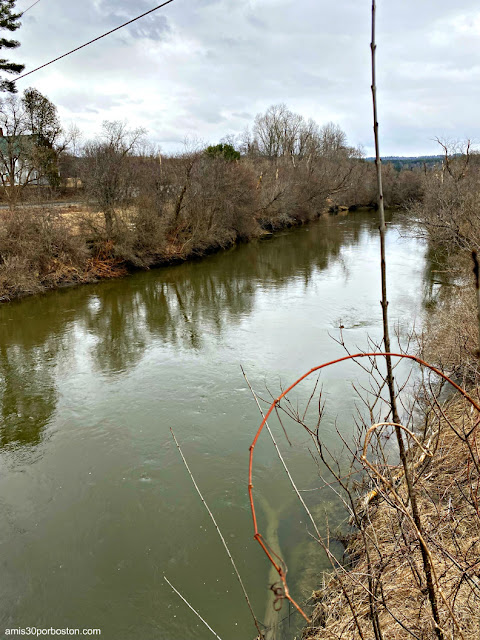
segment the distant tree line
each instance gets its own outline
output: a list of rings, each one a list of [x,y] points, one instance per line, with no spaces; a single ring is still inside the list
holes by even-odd
[[[409,157],[401,156],[386,156],[382,157],[382,164],[392,164],[396,170],[400,171],[404,169],[417,169],[419,168],[425,170],[434,168],[442,164],[443,160],[443,155],[432,155],[428,156]],[[371,162],[375,162],[375,157],[369,157],[365,159]]]

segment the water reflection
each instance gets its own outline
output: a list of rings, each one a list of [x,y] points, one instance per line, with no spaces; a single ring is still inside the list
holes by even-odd
[[[130,371],[139,363],[153,340],[177,349],[199,352],[212,336],[220,338],[225,329],[251,313],[258,291],[265,287],[281,289],[294,279],[308,287],[314,274],[322,271],[339,258],[340,252],[358,243],[362,235],[375,233],[375,221],[371,214],[358,214],[345,218],[327,218],[316,224],[280,234],[272,238],[237,247],[200,261],[138,274],[120,281],[105,282],[94,286],[62,291],[0,307],[1,338],[0,343],[0,394],[1,406],[0,447],[34,446],[41,442],[45,428],[55,410],[57,399],[55,368],[63,361],[67,363],[73,358],[74,347],[79,340],[78,332],[94,339],[85,343],[85,349],[97,372],[106,375],[115,375]],[[343,278],[348,278],[348,264],[343,263]]]
[[[91,349],[91,356],[97,368],[101,371],[106,371],[115,373],[122,372],[134,367],[140,360],[145,350],[146,344],[146,332],[142,318],[144,314],[145,307],[138,292],[125,291],[120,283],[113,283],[117,286],[106,287],[101,296],[93,298],[80,311],[82,321],[88,332],[98,338],[95,344]]]
[[[0,447],[15,451],[20,447],[34,447],[41,442],[45,429],[55,410],[57,399],[57,392],[55,386],[55,367],[63,342],[56,334],[61,322],[51,324],[42,331],[43,322],[36,324],[36,316],[31,314],[32,309],[22,314],[22,304],[5,307],[1,320],[0,365]],[[49,319],[56,317],[49,313]]]
[[[451,262],[447,253],[429,244],[427,247],[424,276],[424,303],[427,309],[433,309],[438,303],[442,295],[448,294],[450,287],[455,283],[455,274],[452,270],[451,266]]]
[[[0,370],[1,374],[0,391],[1,412],[0,427],[0,448],[16,448],[22,445],[31,447],[37,445],[41,442],[43,432],[56,406],[56,393],[54,385],[54,380],[46,360],[46,350],[42,348],[30,350],[8,347],[3,344],[0,348]]]
[[[367,220],[345,227],[328,219],[320,224],[286,233],[267,241],[261,241],[238,247],[203,260],[161,270],[148,274],[139,274],[125,286],[113,282],[98,290],[99,304],[87,322],[88,329],[99,337],[97,362],[102,370],[121,371],[138,362],[150,338],[154,337],[171,346],[186,349],[201,350],[206,335],[221,335],[225,327],[237,322],[252,311],[258,287],[280,287],[287,285],[290,279],[301,277],[305,286],[309,285],[313,272],[327,268],[330,260],[339,254],[341,248],[357,242]]]
[[[169,428],[174,427],[195,477],[231,546],[261,616],[270,598],[267,565],[251,536],[246,480],[247,451],[260,416],[238,369],[242,362],[255,389],[276,391],[280,380],[292,380],[306,368],[339,352],[328,334],[342,317],[349,343],[360,345],[367,332],[378,338],[381,329],[376,218],[366,214],[326,220],[194,262],[135,275],[126,279],[56,292],[0,307],[0,461],[1,465],[0,502],[6,517],[0,520],[3,578],[0,588],[0,618],[5,626],[23,626],[25,619],[39,627],[103,627],[102,637],[129,640],[132,627],[142,639],[205,637],[161,579],[164,572],[187,594],[222,636],[237,640],[252,636],[247,615],[241,616],[228,558],[222,556],[217,537],[173,445]],[[290,567],[295,593],[306,593],[318,579],[312,572],[322,571],[324,559],[311,555],[303,512],[290,501],[291,488],[266,437],[256,448],[255,487],[271,507],[258,512],[263,524],[278,531],[279,544]],[[398,223],[390,226],[392,323],[401,318],[409,323],[421,306],[424,250],[415,240],[398,243]],[[323,428],[327,439],[339,424],[349,434],[356,400],[347,380],[358,373],[346,365],[322,377],[329,400]],[[296,429],[290,435],[297,446],[283,451],[299,487],[314,488],[316,468],[311,468],[303,434]],[[305,494],[320,521],[326,508],[331,526],[338,522],[335,502],[326,492]],[[311,389],[306,384],[298,399],[307,402]]]

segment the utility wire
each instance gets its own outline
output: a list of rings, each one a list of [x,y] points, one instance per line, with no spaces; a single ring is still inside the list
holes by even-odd
[[[166,1],[152,9],[121,25],[82,45],[38,67],[16,78],[11,82],[16,82],[21,79],[26,77],[58,61],[78,51],[127,26],[167,5],[175,0],[166,0]],[[37,0],[38,3],[41,0]]]
[[[24,15],[37,4],[41,1],[39,0],[37,0],[20,14],[23,16]]]

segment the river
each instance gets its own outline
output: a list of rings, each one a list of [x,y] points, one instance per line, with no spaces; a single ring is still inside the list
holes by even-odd
[[[260,619],[272,601],[267,560],[254,540],[247,493],[248,448],[261,419],[240,370],[242,364],[254,388],[266,398],[316,364],[345,354],[333,338],[341,323],[348,346],[366,347],[367,334],[380,340],[381,322],[378,232],[374,213],[333,217],[189,263],[133,275],[124,279],[55,292],[0,306],[0,563],[0,630],[12,627],[99,628],[107,640],[199,640],[213,637],[162,579],[165,574],[224,640],[245,640],[256,635],[238,584],[216,533],[182,463],[169,431],[173,428],[199,486],[214,513],[235,558]],[[277,539],[288,564],[291,591],[301,602],[316,585],[327,563],[307,534],[306,523],[266,433],[256,450],[254,479],[261,527]],[[408,237],[406,224],[394,219],[387,229],[390,317],[404,334],[415,321],[419,326],[432,288],[430,269],[422,241]],[[335,448],[337,426],[347,438],[352,432],[356,398],[351,383],[364,375],[355,364],[349,363],[326,370],[321,378],[326,408],[322,426],[324,440]],[[316,488],[320,480],[308,452],[308,437],[298,429],[289,426],[290,448],[277,424],[273,426],[294,478],[301,488]],[[333,495],[312,491],[303,495],[321,520],[326,509],[333,527],[343,516]],[[292,397],[304,403],[313,389],[307,382]],[[284,637],[294,637],[295,617],[283,621]]]

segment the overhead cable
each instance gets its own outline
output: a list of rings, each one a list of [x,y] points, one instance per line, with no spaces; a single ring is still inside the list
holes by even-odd
[[[21,13],[22,17],[24,15],[31,9],[40,2],[40,0],[36,0],[35,2],[26,9],[23,11]]]
[[[166,0],[166,1],[152,9],[107,32],[80,46],[36,68],[16,78],[11,82],[16,82],[70,55],[94,43],[119,30],[135,22],[148,15],[173,2],[175,0]]]

